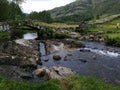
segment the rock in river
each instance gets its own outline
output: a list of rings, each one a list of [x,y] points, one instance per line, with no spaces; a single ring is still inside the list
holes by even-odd
[[[82,58],[78,59],[82,62],[86,63],[88,61]]]
[[[53,59],[56,60],[60,60],[61,58],[61,56],[59,55],[53,55]]]

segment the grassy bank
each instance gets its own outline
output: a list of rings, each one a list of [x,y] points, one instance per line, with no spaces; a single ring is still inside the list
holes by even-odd
[[[18,82],[12,81],[2,77],[0,77],[0,90],[120,90],[120,87],[118,86],[114,86],[108,85],[99,80],[96,79],[91,77],[84,77],[78,76],[74,76],[72,77],[66,78],[60,81],[58,80],[52,80],[42,83],[36,84],[32,84],[28,83]]]
[[[114,19],[111,21],[105,23],[94,25],[96,26],[89,28],[90,29],[86,30],[87,34],[92,34],[90,33],[94,34],[93,33],[101,32],[102,31],[103,32],[101,36],[103,36],[105,40],[106,45],[108,45],[120,47],[120,25],[117,29],[117,23],[120,23],[120,18],[118,18],[116,19],[114,21]]]
[[[108,45],[120,47],[120,33],[116,34],[106,34],[105,37],[105,43]]]
[[[34,23],[35,24],[48,27],[55,28],[66,28],[73,27],[74,28],[78,26],[77,24],[72,24],[60,23],[50,23],[50,24],[42,22],[37,21],[33,21]]]

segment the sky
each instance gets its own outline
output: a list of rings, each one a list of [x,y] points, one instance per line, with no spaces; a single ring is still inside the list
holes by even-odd
[[[21,5],[23,12],[28,13],[32,12],[33,11],[37,11],[37,12],[45,10],[50,10],[56,7],[58,7],[63,6],[72,2],[76,0],[25,0]]]

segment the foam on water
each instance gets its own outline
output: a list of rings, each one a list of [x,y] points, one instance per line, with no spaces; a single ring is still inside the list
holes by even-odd
[[[118,53],[112,52],[105,50],[101,50],[88,48],[83,48],[86,50],[90,50],[92,52],[102,55],[104,55],[112,57],[118,57],[120,54]]]

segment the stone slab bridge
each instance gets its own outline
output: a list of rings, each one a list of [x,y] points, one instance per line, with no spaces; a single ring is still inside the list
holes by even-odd
[[[37,31],[37,35],[39,39],[42,35],[43,38],[44,36],[43,37],[44,33],[48,31],[50,27],[40,25],[32,23],[26,23],[23,25],[31,28],[31,29]]]
[[[9,31],[16,29],[16,25],[17,27],[22,26],[26,26],[31,28],[31,29],[36,31],[37,33],[38,38],[44,34],[44,31],[45,33],[48,29],[49,28],[51,27],[42,26],[37,24],[31,23],[33,22],[23,21],[18,22],[16,21],[17,22],[13,21],[15,22],[10,23],[12,22],[8,23],[10,22],[0,22],[0,32],[4,32]]]

